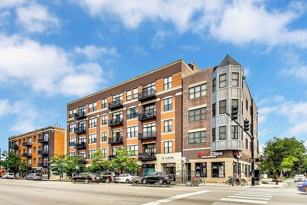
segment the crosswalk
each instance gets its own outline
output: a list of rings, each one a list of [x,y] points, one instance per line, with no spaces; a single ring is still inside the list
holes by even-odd
[[[249,189],[249,190],[244,191],[230,196],[225,197],[220,199],[220,202],[236,203],[249,204],[266,204],[270,201],[273,196],[273,193],[270,193],[262,191],[257,191]]]

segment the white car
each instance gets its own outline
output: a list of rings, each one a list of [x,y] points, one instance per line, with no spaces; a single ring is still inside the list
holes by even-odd
[[[120,174],[119,176],[115,177],[115,182],[118,183],[130,183],[137,177],[129,174]]]
[[[3,176],[1,177],[4,179],[14,179],[15,177],[13,173],[7,173]]]
[[[295,182],[303,182],[305,180],[305,176],[302,174],[298,174],[300,175],[295,175],[295,176],[294,179],[295,177]]]

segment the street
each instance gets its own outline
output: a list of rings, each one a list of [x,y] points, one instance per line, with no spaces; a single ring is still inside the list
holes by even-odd
[[[115,205],[176,205],[205,205],[209,204],[218,205],[247,204],[272,204],[281,205],[286,204],[293,205],[306,204],[307,195],[302,193],[297,192],[294,183],[287,188],[271,188],[249,187],[231,187],[222,185],[218,186],[208,185],[196,187],[177,186],[165,187],[154,187],[132,186],[128,184],[73,184],[69,182],[36,181],[14,180],[0,180],[0,204],[3,205],[52,205],[56,204],[63,205],[83,205],[85,204],[90,205],[94,204]]]

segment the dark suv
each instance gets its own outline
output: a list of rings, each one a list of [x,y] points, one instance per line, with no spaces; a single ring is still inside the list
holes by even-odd
[[[78,182],[82,182],[86,183],[93,182],[99,183],[100,181],[98,177],[95,177],[97,176],[91,173],[84,172],[72,177],[72,182],[74,183]]]
[[[163,172],[154,172],[148,175],[149,176],[144,176],[141,180],[142,183],[145,184],[156,184],[160,185],[165,184],[170,184],[172,182],[172,178],[170,176]]]

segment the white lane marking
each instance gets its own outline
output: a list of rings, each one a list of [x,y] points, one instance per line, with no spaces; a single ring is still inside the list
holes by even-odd
[[[258,194],[260,195],[256,194],[236,194],[234,195],[241,196],[249,196],[262,197],[263,197],[265,198],[270,197],[271,199],[272,195],[262,195]]]
[[[272,198],[255,197],[245,196],[227,196],[230,198],[234,198],[247,199],[261,200],[265,200],[264,201],[266,200],[268,201]]]
[[[266,201],[257,201],[244,199],[240,199],[226,198],[222,198],[221,201],[236,202],[246,203],[255,204],[265,204],[268,202]]]
[[[173,196],[168,198],[163,199],[153,202],[145,203],[141,205],[160,205],[162,203],[166,203],[176,200],[183,198],[185,198],[191,196],[200,194],[209,192],[211,191],[205,190],[203,191],[201,191],[189,193],[178,195]]]

